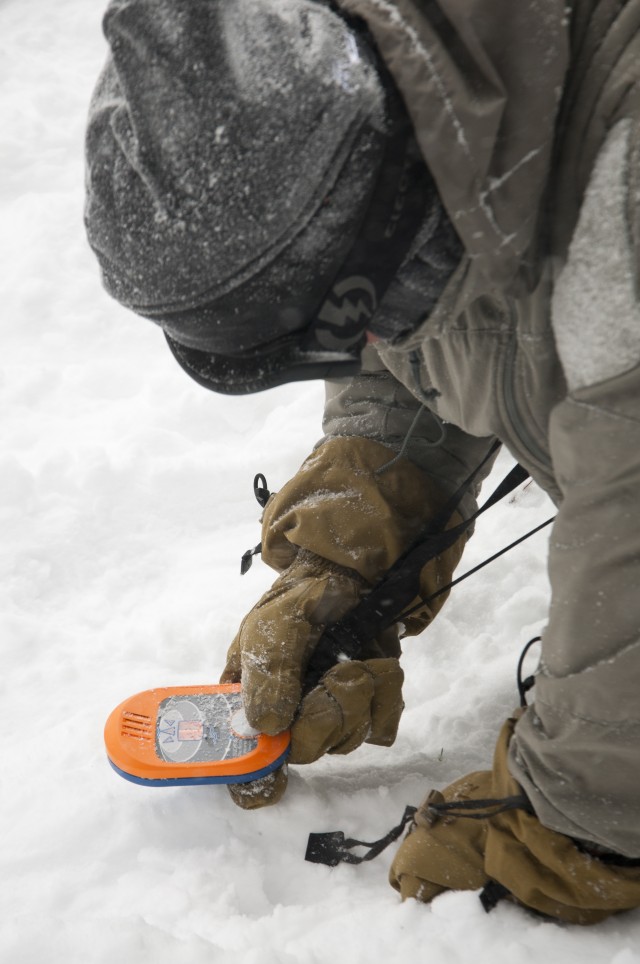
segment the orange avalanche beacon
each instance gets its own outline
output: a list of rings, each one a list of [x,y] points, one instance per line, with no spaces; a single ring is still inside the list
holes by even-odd
[[[240,684],[218,684],[207,686],[168,687],[144,691],[127,699],[110,714],[105,727],[105,741],[108,758],[113,768],[125,779],[144,786],[162,787],[219,783],[241,783],[259,779],[281,766],[289,753],[290,735],[288,730],[273,737],[260,733],[249,725],[244,712]]]

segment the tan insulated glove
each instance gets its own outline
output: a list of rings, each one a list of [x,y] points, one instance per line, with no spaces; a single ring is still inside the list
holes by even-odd
[[[347,438],[328,441],[306,461],[296,476],[268,503],[263,516],[262,559],[283,573],[244,620],[229,651],[222,681],[242,682],[246,713],[251,725],[270,735],[292,727],[291,763],[310,763],[326,752],[349,753],[364,741],[390,746],[395,737],[402,710],[400,656],[397,626],[387,630],[376,640],[366,640],[362,659],[336,664],[310,693],[303,695],[303,681],[308,661],[325,627],[345,615],[410,545],[426,523],[442,507],[443,499],[426,475],[404,459],[384,469],[394,456],[388,449],[367,439]],[[424,568],[420,588],[425,596],[449,582],[462,550],[464,539]],[[276,802],[284,792],[285,780],[282,775],[265,779],[260,792],[254,784],[232,787],[231,794],[239,805],[249,808]],[[425,605],[408,622],[406,632],[419,632],[445,601],[442,595],[432,607]]]
[[[302,550],[299,556],[246,617],[229,651],[222,682],[242,682],[245,711],[252,725],[263,732],[274,734],[291,727],[290,763],[311,763],[325,753],[349,753],[365,741],[388,746],[394,741],[403,707],[401,691],[403,676],[398,660],[399,648],[396,628],[386,631],[379,641],[372,641],[363,660],[338,663],[303,699],[303,679],[309,658],[327,623],[335,621],[355,605],[365,584],[363,580]],[[235,802],[248,809],[277,802],[286,787],[285,773],[255,782],[230,787]]]
[[[441,794],[430,794],[416,814],[411,829],[398,850],[390,871],[390,883],[404,898],[412,897],[427,903],[446,890],[475,890],[496,882],[504,888],[508,898],[552,918],[578,924],[596,923],[617,912],[640,906],[640,867],[618,865],[606,862],[580,848],[570,838],[543,827],[534,814],[523,809],[513,809],[479,820],[443,812],[437,814],[438,801],[501,800],[523,793],[507,769],[507,750],[516,721],[515,716],[504,725],[496,748],[493,770],[474,773],[453,783]],[[435,811],[429,804],[436,802]]]

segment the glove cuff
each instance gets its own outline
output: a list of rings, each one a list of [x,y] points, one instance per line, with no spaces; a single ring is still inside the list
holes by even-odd
[[[264,561],[278,571],[288,568],[300,550],[306,550],[336,565],[357,572],[368,584],[374,584],[413,542],[424,527],[444,506],[446,499],[431,478],[407,459],[396,459],[393,452],[375,441],[358,437],[341,437],[327,440],[303,464],[297,475],[269,500],[263,515],[262,554]],[[421,593],[426,597],[448,583],[459,560],[466,539],[464,535],[452,548],[424,567],[421,577]],[[444,593],[432,606],[426,607],[406,625],[409,634],[421,631],[447,598]],[[456,513],[452,525],[461,520]]]

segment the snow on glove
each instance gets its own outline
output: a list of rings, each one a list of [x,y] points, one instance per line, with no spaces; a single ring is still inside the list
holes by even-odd
[[[296,475],[269,501],[263,514],[262,537],[262,559],[279,573],[288,568],[302,549],[360,576],[369,587],[378,581],[417,538],[444,506],[446,497],[434,481],[406,458],[396,459],[393,451],[377,442],[362,437],[341,437],[327,440],[307,458]],[[421,597],[426,598],[450,582],[466,542],[465,534],[454,545],[423,568],[420,579]],[[444,604],[448,593],[442,593],[436,600],[424,605],[405,620],[403,635],[416,635],[424,630]],[[463,519],[454,512],[447,528],[459,524]]]
[[[318,685],[303,699],[299,714],[292,726],[291,763],[311,763],[326,753],[348,754],[365,742],[389,747],[394,742],[404,705],[401,691],[404,674],[396,658],[381,658],[362,661],[350,661],[338,664],[325,674]]]
[[[395,856],[390,873],[390,882],[404,899],[411,897],[427,903],[446,890],[473,890],[500,885],[500,895],[554,919],[577,924],[596,923],[615,913],[640,906],[640,867],[611,862],[567,837],[543,826],[531,810],[516,808],[477,820],[436,810],[442,801],[502,800],[522,795],[521,788],[507,770],[507,751],[517,716],[505,722],[498,741],[492,770],[473,773],[453,783],[441,794],[432,792],[416,813],[413,824]]]
[[[322,679],[319,685],[303,698],[303,681],[308,661],[326,625],[339,618],[356,604],[366,584],[356,573],[347,571],[307,552],[301,550],[299,555],[245,618],[228,654],[227,665],[221,679],[224,683],[242,681],[245,710],[251,725],[271,735],[292,726],[291,763],[310,763],[326,752],[348,753],[365,741],[389,746],[394,740],[403,706],[401,690],[403,676],[397,658],[400,652],[396,627],[389,629],[367,645],[365,659],[336,664]],[[255,794],[248,785],[245,794],[234,792],[234,798],[255,802]],[[273,780],[263,786],[273,797]]]
[[[292,726],[291,763],[311,762],[326,752],[350,752],[365,740],[389,746],[394,740],[402,708],[398,628],[392,626],[376,640],[365,640],[361,660],[336,665],[303,700],[303,681],[308,661],[324,629],[354,607],[363,593],[384,574],[443,505],[443,496],[423,472],[403,458],[393,463],[394,453],[372,440],[351,437],[328,440],[307,460],[294,478],[269,501],[263,516],[262,559],[282,574],[245,619],[229,651],[222,681],[242,681],[247,717],[253,726],[271,735]],[[426,597],[448,583],[461,554],[464,539],[424,568],[421,578],[421,594]],[[443,593],[434,604],[426,605],[407,621],[406,633],[418,633],[433,617],[446,599]],[[232,788],[233,799],[245,808],[262,805],[256,787]],[[275,794],[275,777],[263,787],[263,804],[276,802],[285,790],[281,778]]]
[[[397,659],[388,658],[362,661],[351,661],[337,665],[327,672],[318,685],[303,699],[299,714],[292,726],[290,762],[300,764],[313,762],[325,753],[347,754],[365,742],[388,746],[394,742],[404,704],[401,692],[403,674]],[[287,784],[287,765],[259,780],[228,786],[233,801],[243,809],[255,809],[277,803],[285,792]]]
[[[222,682],[242,682],[245,711],[251,725],[270,735],[280,733],[291,725],[302,698],[303,680],[309,659],[327,624],[333,622],[355,606],[366,584],[360,577],[307,552],[301,551],[292,564],[276,581],[244,619],[227,655],[227,664],[221,678]],[[389,655],[400,656],[396,629],[385,633],[385,650],[373,642],[369,648],[371,656]]]

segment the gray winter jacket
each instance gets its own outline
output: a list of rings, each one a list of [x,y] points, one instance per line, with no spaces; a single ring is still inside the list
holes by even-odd
[[[341,7],[365,20],[407,103],[422,150],[467,253],[435,309],[403,343],[368,353],[367,367],[355,380],[328,385],[325,430],[328,435],[364,435],[398,448],[419,408],[427,406],[408,447],[409,457],[452,492],[498,437],[560,506],[548,547],[552,597],[532,706],[519,721],[511,747],[510,771],[526,790],[543,825],[632,857],[640,856],[640,303],[640,0],[374,0],[339,0]]]

